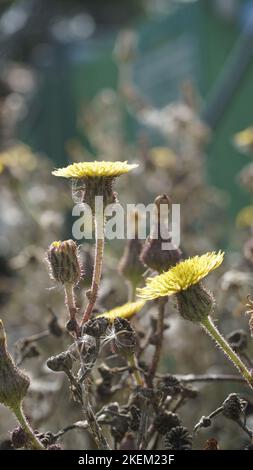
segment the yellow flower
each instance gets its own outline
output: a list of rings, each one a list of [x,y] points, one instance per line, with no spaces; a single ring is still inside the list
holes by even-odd
[[[191,286],[196,284],[208,274],[219,266],[223,262],[224,253],[220,251],[218,253],[212,252],[207,253],[201,256],[196,256],[183,261],[179,263],[166,272],[162,274],[146,280],[146,286],[143,288],[137,289],[137,295],[146,300],[153,299],[164,296],[169,296],[188,289]]]
[[[32,152],[29,146],[22,143],[19,143],[7,149],[0,153],[0,174],[5,167],[10,168],[21,168],[28,171],[33,171],[37,165],[36,156]]]
[[[253,126],[251,126],[240,132],[235,134],[234,137],[234,142],[236,146],[240,150],[245,152],[252,151],[253,149]]]
[[[247,206],[240,210],[236,218],[236,225],[241,228],[250,227],[253,223],[253,205],[249,206]]]
[[[90,178],[106,177],[113,178],[121,175],[127,173],[138,166],[137,164],[130,164],[126,161],[122,162],[122,161],[111,162],[107,161],[95,161],[93,162],[80,162],[72,164],[66,167],[57,169],[52,172],[53,175],[68,178],[73,178],[77,179]]]
[[[177,157],[175,153],[170,149],[166,147],[154,147],[150,149],[150,157],[155,166],[159,168],[174,168],[176,164],[177,160]]]
[[[139,301],[127,303],[119,307],[117,307],[111,310],[98,315],[97,318],[104,317],[111,321],[118,317],[123,318],[129,318],[140,311],[146,302],[143,300],[139,300]]]

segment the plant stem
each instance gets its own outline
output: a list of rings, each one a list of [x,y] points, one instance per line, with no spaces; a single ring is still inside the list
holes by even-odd
[[[128,355],[128,362],[131,368],[132,366],[133,370],[133,374],[135,378],[136,382],[137,385],[142,386],[143,386],[143,380],[140,373],[138,369],[138,367],[135,354],[133,353]]]
[[[67,283],[64,285],[65,291],[65,303],[67,307],[69,312],[70,320],[74,321],[76,325],[75,331],[77,338],[80,336],[79,327],[76,318],[77,309],[75,299],[73,284]]]
[[[227,342],[215,326],[212,321],[210,317],[207,317],[201,321],[201,324],[207,333],[211,336],[218,346],[222,349],[224,353],[231,361],[245,379],[251,388],[253,388],[253,377],[250,372],[242,361]]]
[[[158,368],[162,347],[164,328],[165,305],[167,301],[168,300],[163,298],[159,298],[158,301],[158,315],[156,333],[156,345],[155,350],[150,368],[148,379],[149,384],[152,386],[153,381],[157,368]]]
[[[16,417],[19,422],[21,427],[28,437],[28,440],[27,447],[33,450],[45,450],[44,446],[42,444],[39,440],[34,433],[25,416],[22,408],[22,404],[19,404],[12,408],[12,410]]]
[[[104,225],[100,228],[100,217],[95,215],[94,217],[95,231],[95,237],[96,245],[94,265],[93,271],[93,275],[91,288],[89,292],[89,301],[83,316],[82,325],[89,320],[91,314],[97,299],[97,295],[100,283],[101,278],[103,258],[104,248]]]
[[[128,284],[128,302],[134,302],[136,299],[136,286],[137,288],[136,284],[131,281],[129,281]]]

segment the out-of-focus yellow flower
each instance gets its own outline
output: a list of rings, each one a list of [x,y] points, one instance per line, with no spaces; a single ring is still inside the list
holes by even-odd
[[[219,267],[223,260],[224,253],[220,251],[218,253],[212,252],[207,253],[201,256],[196,256],[183,261],[179,263],[168,271],[162,274],[146,280],[146,287],[137,289],[137,295],[145,300],[149,300],[178,293],[181,291],[187,290],[190,286],[197,284],[200,280],[207,276],[210,272]]]
[[[235,134],[233,140],[236,147],[241,151],[246,153],[251,152],[253,152],[253,126],[250,126],[244,130]]]
[[[177,158],[176,154],[170,149],[166,147],[154,147],[150,149],[150,158],[152,162],[156,167],[161,168],[171,168],[175,167],[176,162]]]
[[[10,168],[23,168],[24,170],[31,171],[36,167],[37,161],[35,156],[31,150],[29,146],[22,143],[20,143],[0,153],[0,174],[4,169],[5,167]]]
[[[102,317],[104,317],[111,321],[118,317],[123,318],[129,318],[140,311],[143,307],[145,303],[145,301],[143,300],[139,300],[135,302],[130,302],[123,305],[115,308],[111,310],[98,315],[97,318]]]
[[[123,162],[119,161],[114,162],[104,161],[95,161],[93,162],[81,162],[72,164],[66,167],[57,169],[52,172],[53,175],[68,178],[82,179],[85,178],[97,178],[106,177],[113,178],[121,175],[127,173],[138,166],[137,164],[130,164],[126,161]]]
[[[240,210],[236,218],[236,225],[241,228],[251,227],[249,226],[253,225],[253,205],[249,206],[247,206]]]

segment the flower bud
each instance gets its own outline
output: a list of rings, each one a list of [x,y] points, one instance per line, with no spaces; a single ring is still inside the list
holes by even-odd
[[[6,337],[2,321],[0,319],[0,403],[8,407],[13,410],[17,408],[21,403],[25,396],[29,387],[30,383],[29,377],[24,374],[14,363],[12,358],[7,350],[7,346]]]
[[[177,308],[181,316],[185,319],[194,322],[200,322],[204,319],[209,316],[213,309],[214,303],[214,299],[211,293],[207,289],[206,290],[200,282],[191,286],[187,290],[182,290],[176,294],[176,298]]]
[[[50,268],[50,272],[51,276],[54,280],[63,284],[70,284],[74,285],[78,283],[80,279],[81,275],[81,269],[78,256],[78,248],[76,244],[73,240],[62,241],[57,241],[53,242],[50,246],[47,253],[47,257]]]
[[[153,226],[151,229],[151,234],[146,240],[143,247],[142,251],[140,255],[140,259],[144,265],[160,273],[168,270],[175,265],[181,260],[182,254],[180,249],[171,247],[170,249],[164,249],[163,244],[172,242],[171,236],[166,239],[162,237],[163,231],[165,234],[165,227],[164,222],[162,219],[162,208],[164,205],[171,206],[171,202],[168,196],[166,194],[159,196],[155,199],[157,217]]]

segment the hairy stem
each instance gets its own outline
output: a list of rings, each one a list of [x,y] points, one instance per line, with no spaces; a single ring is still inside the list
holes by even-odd
[[[14,413],[21,427],[26,434],[28,438],[27,448],[34,450],[45,450],[44,446],[42,444],[39,440],[34,433],[25,416],[22,408],[22,404],[21,404],[11,408]]]
[[[65,302],[69,312],[70,320],[74,321],[76,326],[75,331],[77,338],[80,336],[79,327],[76,318],[77,309],[75,299],[73,284],[66,283],[64,286],[65,290]]]
[[[201,324],[205,330],[212,338],[216,343],[223,351],[224,353],[231,361],[245,379],[251,388],[253,388],[253,377],[250,372],[242,361],[227,342],[215,326],[212,321],[210,317],[207,317],[201,321]]]
[[[89,292],[89,301],[83,316],[82,325],[89,320],[91,314],[97,299],[97,296],[101,278],[104,248],[104,225],[102,228],[100,225],[100,217],[95,215],[94,217],[95,229],[95,239],[96,245],[94,265],[93,271],[93,275],[91,288]]]

